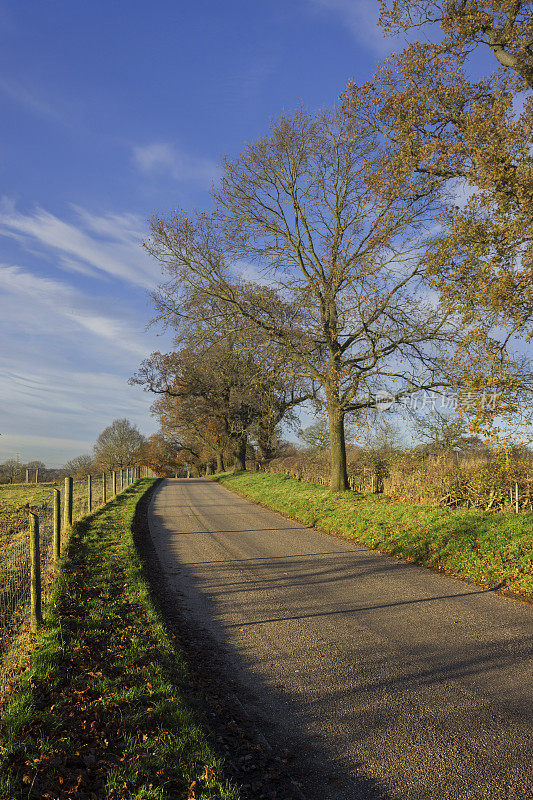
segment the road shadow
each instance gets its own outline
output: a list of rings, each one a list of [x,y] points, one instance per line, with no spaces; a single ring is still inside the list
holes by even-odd
[[[319,800],[355,800],[359,798],[440,800],[445,797],[507,798],[507,794],[483,793],[484,772],[502,775],[502,786],[509,779],[516,799],[529,797],[530,784],[515,787],[531,731],[524,726],[522,739],[484,752],[482,765],[466,777],[449,772],[449,787],[441,793],[412,789],[405,795],[388,794],[388,788],[369,774],[368,767],[354,756],[358,743],[370,739],[386,741],[389,730],[394,730],[396,714],[406,714],[400,703],[415,697],[419,701],[414,713],[427,718],[427,740],[435,739],[434,752],[444,753],[454,734],[459,743],[464,732],[453,716],[493,713],[496,731],[509,729],[509,714],[515,714],[517,726],[524,718],[524,710],[510,696],[502,697],[500,712],[469,687],[480,686],[496,671],[531,659],[531,639],[507,637],[507,641],[445,642],[425,649],[407,641],[403,650],[401,668],[390,673],[390,660],[372,650],[370,643],[357,662],[351,661],[353,650],[343,651],[344,642],[328,658],[342,677],[337,684],[319,683],[320,691],[302,698],[292,687],[267,682],[230,640],[230,630],[260,629],[279,622],[348,619],[348,625],[380,623],[382,614],[420,607],[431,609],[433,603],[491,595],[491,591],[457,582],[457,592],[449,580],[450,591],[380,603],[341,604],[340,608],[290,613],[290,602],[286,614],[268,613],[276,605],[271,596],[286,597],[289,589],[326,586],[334,588],[363,580],[402,579],[407,572],[419,572],[419,568],[350,543],[350,551],[338,550],[264,558],[225,559],[179,563],[171,570],[163,568],[145,525],[139,543],[147,573],[162,612],[187,657],[197,695],[191,699],[201,720],[211,733],[212,741],[249,797]],[[332,707],[345,715],[348,696],[350,720],[346,728],[352,735],[350,756],[343,757],[330,744],[331,736],[313,736],[317,721],[331,719]],[[428,711],[436,711],[431,697],[448,684],[463,681],[469,686],[464,708],[444,709],[437,721]],[[251,621],[219,623],[215,610],[218,603],[231,608],[233,598],[244,618],[250,611]],[[234,575],[233,568],[241,563],[246,568],[260,565],[261,571],[253,576],[254,598],[246,604],[245,594],[250,591],[250,582]],[[203,598],[201,621],[187,608],[191,593]],[[296,524],[289,528],[260,527],[243,533],[295,532],[304,528]],[[453,783],[464,778],[476,783],[467,793],[454,794]],[[162,536],[181,536],[180,532],[165,526],[159,516]],[[391,742],[391,748],[404,746],[407,760],[409,731],[403,732],[407,743]],[[174,575],[186,589],[187,598],[177,592]],[[478,745],[471,726],[466,728],[474,747]],[[320,680],[320,675],[311,669],[308,678]],[[338,563],[327,563],[333,555]],[[438,730],[444,721],[447,730]]]
[[[184,655],[191,679],[180,686],[199,721],[207,732],[212,746],[225,763],[227,776],[239,784],[244,797],[265,800],[396,800],[372,778],[360,775],[353,777],[354,764],[343,763],[328,752],[321,742],[305,733],[307,722],[287,696],[262,682],[257,675],[248,675],[248,666],[229,643],[216,619],[205,620],[205,626],[201,627],[191,619],[175,590],[170,590],[160,561],[150,535],[147,513],[151,496],[157,485],[139,504],[134,523],[135,540],[152,592],[152,597],[177,645]],[[191,572],[181,565],[191,581]],[[218,629],[216,636],[211,633],[215,625]],[[279,722],[273,730],[273,718]]]

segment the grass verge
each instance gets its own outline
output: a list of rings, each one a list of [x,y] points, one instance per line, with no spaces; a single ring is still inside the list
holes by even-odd
[[[0,719],[0,798],[4,800],[51,799],[161,800],[171,798],[238,800],[238,790],[223,778],[221,762],[215,757],[179,693],[188,687],[187,670],[152,601],[133,540],[132,525],[138,501],[154,482],[148,479],[136,483],[101,510],[74,525],[68,547],[27,668]]]
[[[351,492],[332,494],[327,489],[282,475],[250,472],[242,472],[235,475],[227,473],[217,477],[220,482],[240,494],[302,522],[406,560],[450,573],[489,588],[498,588],[526,599],[533,599],[533,514],[490,514],[474,510],[449,511],[431,506],[394,501],[383,495],[356,495]]]

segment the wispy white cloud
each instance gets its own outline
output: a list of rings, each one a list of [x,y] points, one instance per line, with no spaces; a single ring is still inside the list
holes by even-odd
[[[0,354],[0,407],[2,411],[0,453],[7,458],[19,452],[23,460],[39,458],[53,466],[83,451],[114,418],[129,417],[147,433],[156,427],[149,413],[150,398],[138,387],[128,386],[127,380],[138,367],[139,361],[155,349],[167,346],[151,331],[144,330],[150,314],[145,289],[156,286],[160,268],[139,245],[146,233],[142,220],[134,214],[94,214],[82,208],[74,208],[66,220],[41,209],[26,213],[19,212],[11,200],[0,201],[0,233],[20,246],[21,252],[12,263],[0,263],[0,335],[3,345]],[[74,443],[66,442],[70,432]]]
[[[23,405],[25,409],[26,426],[30,425],[30,417],[41,421],[46,414],[49,426],[55,429],[58,422],[65,425],[75,419],[78,430],[98,426],[100,419],[105,422],[111,412],[115,416],[128,415],[134,412],[146,412],[146,404],[137,389],[127,386],[123,377],[103,371],[95,372],[67,367],[33,364],[31,370],[27,370],[27,365],[9,356],[0,357],[0,371],[4,377],[0,389],[0,395],[3,407],[8,409]],[[97,415],[95,420],[84,419],[87,413]]]
[[[39,459],[51,466],[59,466],[69,458],[90,451],[100,431],[115,418],[129,417],[147,433],[155,427],[147,412],[147,402],[138,388],[128,386],[123,377],[103,371],[95,372],[78,370],[67,367],[52,367],[48,364],[38,364],[29,357],[27,362],[18,356],[0,355],[0,402],[3,409],[0,442],[0,460],[13,457],[19,452],[22,461]]]
[[[185,152],[175,145],[164,142],[155,142],[142,146],[134,146],[132,155],[134,163],[143,174],[156,176],[167,175],[176,181],[200,185],[204,188],[210,188],[211,184],[219,177],[219,170],[215,162],[210,159]]]
[[[376,0],[307,0],[313,10],[317,12],[328,12],[336,17],[359,44],[381,56],[393,50],[392,44],[393,40],[384,36],[382,29],[378,26],[379,4]]]
[[[144,224],[140,218],[130,214],[97,216],[75,207],[76,222],[68,222],[40,208],[26,214],[17,212],[11,201],[5,199],[0,208],[0,234],[14,238],[32,252],[37,245],[55,255],[59,266],[71,271],[76,264],[78,272],[89,269],[93,276],[100,274],[122,280],[146,288],[154,288],[160,270],[153,260],[143,251],[141,244],[145,235]]]
[[[272,286],[272,270],[267,268],[262,268],[243,260],[239,260],[232,265],[232,270],[235,275],[242,280],[251,282],[265,286]]]
[[[148,410],[150,400],[139,388],[128,386],[127,381],[140,362],[155,346],[154,337],[140,329],[137,321],[129,312],[127,303],[122,306],[116,299],[92,297],[60,281],[35,275],[20,267],[0,265],[0,335],[3,345],[0,355],[0,406],[2,410],[0,452],[6,459],[19,451],[23,460],[38,458],[51,465],[59,465],[68,458],[87,450],[86,442],[93,443],[99,432],[115,418],[128,417],[148,432],[155,427]],[[70,432],[72,443],[66,440]]]
[[[30,90],[21,83],[15,80],[0,77],[0,93],[40,118],[52,120],[58,122],[64,122],[64,113],[51,103],[46,101],[41,96]]]
[[[70,321],[77,330],[81,328],[100,338],[111,341],[116,349],[132,353],[141,358],[147,355],[148,351],[145,341],[122,320],[103,315],[90,307],[94,303],[83,293],[64,283],[48,278],[37,276],[17,266],[0,264],[0,287],[3,291],[4,302],[0,305],[4,321],[11,315],[9,307],[15,298],[15,320],[24,327],[27,321],[31,320],[33,332],[44,324],[44,328],[51,333],[54,329],[51,320],[56,324],[59,318]]]
[[[87,264],[81,262],[73,258],[60,256],[57,261],[58,267],[66,272],[77,274],[100,280],[110,280],[107,276],[91,267]]]

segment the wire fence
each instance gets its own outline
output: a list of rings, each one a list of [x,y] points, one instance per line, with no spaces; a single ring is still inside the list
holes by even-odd
[[[0,539],[0,704],[3,699],[20,662],[20,656],[31,628],[35,621],[35,577],[38,581],[39,607],[48,600],[56,564],[66,541],[71,524],[99,508],[141,477],[153,477],[152,471],[146,466],[136,466],[75,480],[67,477],[62,485],[51,489],[50,494],[29,512],[26,512],[24,521],[3,529]],[[32,560],[32,549],[31,544],[32,526],[37,532],[37,543],[38,560]],[[34,580],[34,592],[32,592],[32,576]]]

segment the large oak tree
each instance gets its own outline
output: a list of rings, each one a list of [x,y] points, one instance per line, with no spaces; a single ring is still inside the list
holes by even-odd
[[[262,336],[295,364],[302,378],[313,381],[329,419],[331,450],[331,489],[337,491],[347,489],[344,414],[374,406],[381,393],[388,392],[398,399],[426,388],[442,386],[446,383],[443,355],[455,335],[450,317],[429,293],[423,260],[427,245],[424,229],[434,218],[440,205],[428,179],[400,171],[386,192],[376,193],[368,177],[369,163],[377,157],[375,136],[362,126],[356,132],[339,109],[313,116],[302,110],[273,122],[269,134],[250,144],[238,158],[225,160],[220,190],[215,194],[216,212],[187,215],[182,209],[153,218],[147,248],[163,265],[167,280],[160,286],[157,299],[161,316],[186,316],[188,303],[202,296],[210,301],[212,329],[227,325]],[[257,270],[252,280],[248,266],[243,277],[243,262]]]

